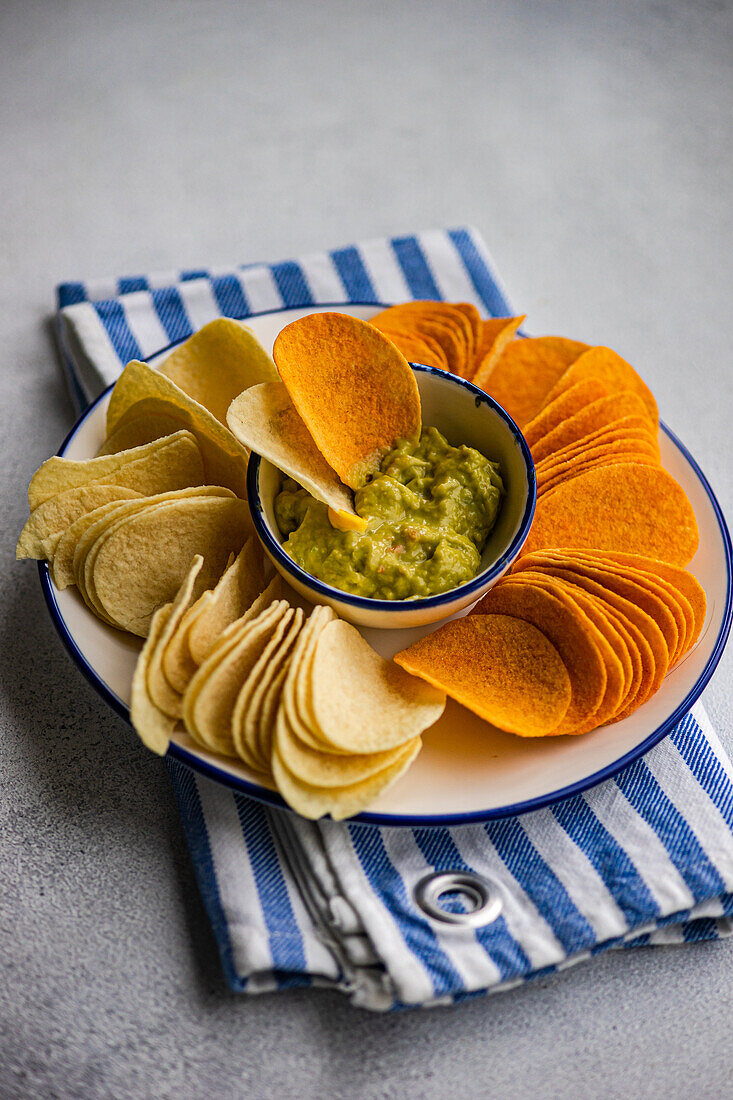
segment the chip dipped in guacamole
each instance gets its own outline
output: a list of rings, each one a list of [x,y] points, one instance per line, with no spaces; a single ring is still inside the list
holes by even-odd
[[[355,511],[369,523],[365,532],[337,530],[328,519],[328,508],[290,479],[285,479],[275,502],[275,516],[287,552],[308,574],[346,592],[368,598],[393,600],[422,598],[450,590],[478,575],[483,550],[496,520],[504,492],[499,466],[471,446],[451,446],[435,427],[423,428],[419,441],[401,441],[384,458],[377,474],[354,494]]]

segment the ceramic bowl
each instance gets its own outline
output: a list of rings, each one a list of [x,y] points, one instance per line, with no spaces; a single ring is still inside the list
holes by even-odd
[[[411,363],[420,391],[423,424],[436,427],[453,445],[468,444],[499,463],[506,491],[495,526],[483,553],[480,572],[468,582],[446,592],[425,598],[402,600],[372,599],[346,593],[313,577],[294,562],[284,549],[274,514],[274,502],[281,485],[282,474],[273,464],[253,454],[248,466],[248,494],[255,528],[269,557],[286,581],[307,601],[329,604],[340,617],[360,626],[390,629],[422,626],[445,619],[473,604],[506,572],[516,558],[530,530],[536,499],[535,470],[528,446],[514,421],[492,398],[464,379],[428,366]]]

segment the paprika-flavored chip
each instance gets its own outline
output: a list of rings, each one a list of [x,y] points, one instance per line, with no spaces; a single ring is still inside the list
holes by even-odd
[[[523,435],[531,449],[542,438],[576,413],[599,398],[607,395],[609,391],[603,383],[593,378],[589,378],[573,385],[545,407],[530,421],[523,427]]]
[[[188,339],[173,350],[156,368],[225,425],[227,410],[232,401],[239,393],[253,385],[277,380],[277,372],[273,360],[248,327],[240,321],[227,318],[218,318],[205,325]]]
[[[651,391],[638,374],[621,356],[609,348],[598,346],[589,349],[572,363],[546,396],[543,405],[547,405],[577,382],[590,378],[594,378],[602,382],[612,392],[632,391],[638,395],[645,405],[654,427],[658,426],[658,411],[655,399]]]
[[[600,561],[609,561],[620,566],[642,571],[659,578],[676,588],[689,604],[693,617],[693,626],[687,641],[686,650],[690,649],[698,639],[706,618],[706,596],[703,587],[694,575],[686,570],[650,557],[630,553],[593,550],[593,558]]]
[[[371,325],[354,317],[336,313],[314,313],[293,322],[282,330],[276,339],[273,353],[277,367],[291,399],[323,457],[344,483],[354,489],[363,485],[378,468],[382,457],[398,440],[418,438],[421,426],[420,398],[416,380],[406,359],[385,336]]]
[[[637,417],[643,420],[648,414],[644,404],[639,396],[629,391],[603,397],[587,405],[537,441],[532,449],[533,458],[538,462],[548,455],[561,450],[627,417]],[[656,437],[656,427],[649,422],[650,435]]]
[[[385,332],[399,327],[436,341],[442,348],[448,364],[447,369],[452,373],[468,378],[473,374],[477,338],[479,331],[477,310],[468,303],[450,303],[434,301],[413,301],[390,307],[370,319],[370,323]]]
[[[414,362],[423,364],[446,371],[449,369],[447,357],[440,343],[432,337],[422,333],[412,332],[408,330],[387,328],[385,327],[380,330],[390,339],[409,362]]]
[[[514,340],[505,348],[482,387],[491,396],[507,411],[521,428],[537,414],[545,403],[547,396],[572,363],[588,348],[586,344],[559,337],[540,337]]]
[[[602,588],[591,593],[571,582],[572,573],[562,573],[543,564],[555,558],[564,560],[570,570],[578,553],[547,552],[530,556],[526,568],[512,574],[511,580],[518,584],[527,578],[531,583],[549,586],[556,585],[555,594],[570,599],[580,607],[610,646],[619,664],[612,660],[600,639],[595,637],[606,663],[607,685],[603,700],[595,717],[596,724],[612,723],[628,715],[651,692],[655,671],[655,664],[651,649],[641,632],[614,606],[604,598],[606,594]],[[618,695],[618,666],[623,674],[623,691]],[[645,656],[642,662],[641,650]]]
[[[228,421],[231,432],[242,444],[271,462],[283,472],[294,479],[314,497],[345,518],[350,518],[354,526],[364,528],[366,524],[355,513],[352,494],[323,456],[295,407],[283,383],[278,381],[253,387],[238,396],[229,408]]]
[[[678,566],[685,566],[695,554],[700,539],[693,507],[679,483],[664,468],[634,464],[617,464],[588,471],[545,494],[538,502],[530,534],[522,550],[524,555],[543,548],[568,547],[628,552],[648,555]]]
[[[662,577],[631,563],[640,560],[634,555],[626,555],[626,561],[623,565],[610,556],[601,556],[591,552],[576,551],[573,556],[579,563],[595,571],[592,575],[614,590],[623,592],[621,585],[628,583],[641,586],[647,592],[647,600],[635,598],[635,602],[655,618],[667,640],[670,633],[654,610],[654,603],[661,602],[674,620],[677,637],[677,646],[670,648],[670,665],[674,665],[689,648],[696,629],[695,616],[692,606],[677,586]],[[608,575],[618,579],[609,583]],[[649,600],[654,601],[649,607]]]
[[[512,586],[523,585],[541,589],[563,604],[576,620],[582,621],[584,630],[590,634],[604,666],[606,677],[603,695],[597,708],[585,725],[577,727],[572,731],[577,734],[604,724],[613,718],[620,708],[628,686],[624,666],[609,636],[608,622],[597,612],[590,599],[583,602],[581,593],[574,592],[559,580],[536,572],[524,571],[502,583],[502,589],[506,583],[507,591],[511,591]],[[561,733],[564,722],[555,733]]]
[[[475,359],[481,337],[482,325],[483,323],[478,310],[473,304],[465,302],[458,302],[456,303],[450,303],[454,308],[462,313],[468,320],[471,327],[473,337],[474,359]]]
[[[577,562],[573,551],[559,551],[555,553],[541,553],[533,554],[515,564],[514,569],[521,571],[526,560],[530,568],[540,567],[544,572],[558,576],[597,597],[619,614],[633,628],[635,637],[638,643],[643,666],[643,681],[639,700],[640,704],[659,689],[669,666],[669,651],[662,632],[655,621],[632,601],[605,587],[576,568]]]
[[[542,736],[552,733],[567,713],[572,696],[570,676],[557,650],[541,631],[527,621],[502,614],[472,615],[449,622],[396,655],[394,659],[405,670],[435,686],[498,728],[524,736]]]
[[[465,333],[440,317],[428,314],[424,316],[396,317],[390,319],[388,324],[369,322],[390,338],[395,326],[409,324],[415,335],[434,344],[439,344],[445,363],[445,370],[464,378],[468,370],[468,347],[465,341]]]
[[[538,475],[537,482],[537,490],[538,498],[552,491],[560,485],[588,471],[607,466],[618,464],[635,464],[655,466],[659,465],[658,459],[653,455],[643,452],[635,452],[626,446],[620,446],[616,451],[611,448],[599,449],[595,457],[590,459],[583,458],[562,464],[551,472],[543,476]]]
[[[112,392],[107,412],[107,438],[111,436],[128,413],[130,419],[149,413],[177,418],[196,437],[202,454],[207,482],[227,486],[242,498],[246,498],[246,472],[248,453],[225,426],[203,405],[190,396],[163,373],[142,362],[134,360],[125,367]]]
[[[469,376],[470,380],[480,388],[484,389],[494,367],[508,345],[514,338],[517,331],[527,315],[521,315],[515,317],[487,319],[481,322],[480,338],[477,347],[474,364],[474,370]]]
[[[591,622],[576,604],[566,605],[553,593],[530,583],[517,582],[510,577],[495,585],[473,609],[472,614],[491,614],[508,615],[530,623],[544,634],[558,652],[569,675],[571,686],[571,698],[569,706],[559,725],[552,730],[553,734],[577,734],[586,732],[598,724],[595,717],[603,700],[607,684],[607,673],[597,641],[597,632]]]
[[[555,452],[536,462],[537,475],[546,475],[568,463],[598,457],[606,450],[618,451],[625,447],[629,450],[639,454],[646,454],[654,458],[659,464],[659,451],[657,441],[650,436],[642,426],[618,428],[611,426]]]

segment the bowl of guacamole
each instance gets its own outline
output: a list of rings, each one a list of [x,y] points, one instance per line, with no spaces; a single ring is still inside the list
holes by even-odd
[[[529,532],[536,498],[534,469],[528,447],[515,424],[493,399],[463,379],[433,368],[412,364],[420,390],[423,425],[419,440],[398,440],[382,460],[379,471],[354,494],[354,509],[367,525],[363,531],[341,529],[332,524],[327,507],[270,463],[252,454],[248,470],[248,492],[255,528],[270,558],[289,584],[309,601],[331,604],[340,616],[359,625],[387,628],[415,627],[438,621],[473,603],[511,566]]]

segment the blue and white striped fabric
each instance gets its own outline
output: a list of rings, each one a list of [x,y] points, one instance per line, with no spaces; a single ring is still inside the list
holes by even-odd
[[[685,943],[718,938],[733,933],[733,770],[699,703],[662,743],[610,781],[550,808],[490,823],[448,829],[390,828],[325,821],[313,823],[231,792],[172,760],[168,767],[204,899],[218,943],[226,979],[234,991],[253,992],[323,984],[340,989],[361,1007],[380,1011],[453,1002],[507,988],[566,967],[608,949]],[[361,244],[285,262],[63,285],[58,290],[60,343],[72,393],[81,407],[117,376],[129,358],[145,358],[218,316],[244,317],[280,308],[330,303],[399,301],[414,297],[473,301],[489,317],[512,312],[480,236],[469,227]],[[493,881],[504,903],[500,917],[482,930],[432,923],[412,899],[415,883],[432,870],[473,870]]]

